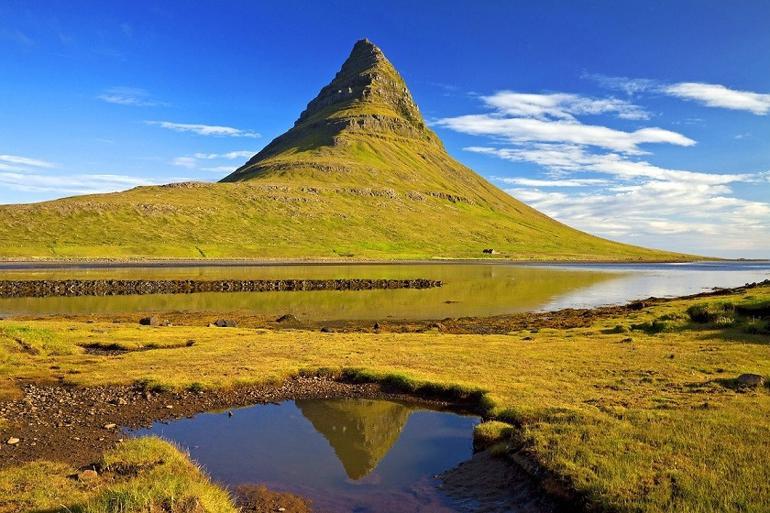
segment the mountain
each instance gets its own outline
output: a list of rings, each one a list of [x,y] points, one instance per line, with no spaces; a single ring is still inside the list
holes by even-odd
[[[384,258],[476,258],[484,256],[483,249],[492,249],[502,257],[538,260],[681,260],[689,257],[612,242],[572,229],[523,204],[450,157],[437,135],[427,126],[404,81],[379,48],[367,40],[358,41],[337,75],[308,105],[290,130],[277,138],[220,183],[186,183],[136,188],[125,192],[73,197],[39,204],[0,206],[0,257],[133,257]]]

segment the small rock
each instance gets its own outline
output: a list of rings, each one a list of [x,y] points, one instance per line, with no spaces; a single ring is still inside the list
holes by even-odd
[[[19,443],[20,441],[20,439],[15,437],[11,437],[5,442],[9,445],[15,445]]]
[[[235,328],[238,326],[236,321],[227,319],[219,319],[212,324],[216,327],[222,327]]]
[[[748,373],[744,373],[739,376],[736,380],[738,384],[745,386],[753,387],[757,387],[761,386],[765,383],[765,379],[762,375]]]
[[[168,409],[173,409],[173,405],[166,405],[165,408]]]
[[[114,429],[118,426],[114,423],[108,423],[103,426],[104,429],[112,430],[110,429]]]
[[[379,331],[381,327],[379,323],[377,322],[375,322],[374,326],[373,324],[373,328],[375,331]]]
[[[332,333],[333,331],[333,329],[329,327],[323,326],[325,327],[321,327],[320,331],[324,333]]]
[[[286,508],[284,507],[280,507],[276,510],[279,512],[285,512],[286,510]]]
[[[228,413],[228,417],[233,417],[233,415],[232,411],[229,411]]]
[[[149,317],[141,318],[139,322],[141,324],[139,325],[153,326],[157,326],[161,325],[162,322],[159,317],[155,316],[151,316]]]
[[[285,314],[276,319],[276,322],[281,323],[290,323],[288,322],[294,323],[299,322],[298,318],[294,316],[295,315],[288,313],[290,314]]]
[[[191,346],[195,345],[196,341],[191,339],[192,340],[187,340],[186,345],[188,347],[193,347]]]
[[[87,469],[80,472],[77,476],[78,481],[91,481],[98,478],[98,474],[95,470],[91,469]]]

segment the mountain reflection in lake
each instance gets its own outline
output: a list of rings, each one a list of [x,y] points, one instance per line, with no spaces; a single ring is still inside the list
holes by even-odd
[[[681,295],[698,292],[711,287],[732,287],[770,277],[770,262],[706,262],[690,264],[616,264],[535,266],[508,264],[433,264],[238,266],[194,266],[79,268],[14,268],[0,264],[0,279],[252,279],[423,278],[443,280],[444,287],[424,290],[404,289],[393,290],[170,294],[135,296],[20,298],[0,298],[0,314],[45,314],[58,313],[89,314],[145,311],[242,311],[251,314],[274,316],[290,313],[307,320],[406,319],[439,319],[450,317],[498,315],[524,311],[617,304],[651,296]]]
[[[391,401],[359,399],[289,401],[276,405],[258,405],[236,410],[231,418],[225,413],[206,413],[132,432],[132,436],[159,435],[189,450],[192,458],[203,466],[215,481],[231,486],[261,483],[275,490],[292,492],[311,498],[315,511],[373,511],[442,513],[457,511],[451,500],[440,491],[434,475],[451,468],[472,456],[472,430],[478,421],[476,417],[429,410]]]

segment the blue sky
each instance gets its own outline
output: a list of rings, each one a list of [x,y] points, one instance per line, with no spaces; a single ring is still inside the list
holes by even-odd
[[[573,226],[614,239],[644,245],[719,256],[770,257],[770,1],[510,2],[391,1],[385,2],[273,2],[231,1],[101,2],[0,0],[0,203],[32,202],[80,193],[119,190],[137,185],[184,180],[218,180],[292,125],[301,110],[334,75],[357,39],[367,37],[379,45],[405,78],[421,110],[451,154],[516,197]]]

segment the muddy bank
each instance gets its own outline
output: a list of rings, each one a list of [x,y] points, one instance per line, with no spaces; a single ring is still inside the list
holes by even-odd
[[[299,279],[275,280],[0,280],[0,297],[105,296],[163,294],[184,294],[208,292],[256,292],[291,291],[354,290],[391,289],[421,289],[439,287],[443,284],[440,280],[418,279]]]
[[[19,400],[0,401],[0,417],[8,422],[0,430],[0,439],[4,442],[11,438],[20,439],[14,444],[0,443],[0,468],[6,467],[41,458],[81,466],[97,461],[100,454],[125,438],[120,428],[150,427],[155,421],[168,421],[208,411],[300,399],[360,398],[394,400],[422,404],[438,409],[463,406],[437,400],[429,400],[383,390],[379,385],[369,383],[351,384],[324,377],[297,377],[276,385],[242,386],[229,389],[170,391],[153,390],[146,385],[83,387],[29,383],[22,386],[23,395]]]

